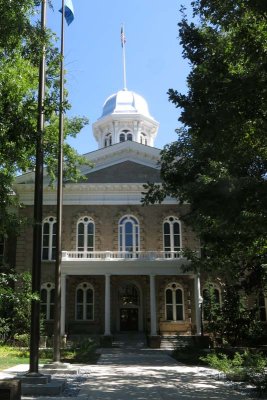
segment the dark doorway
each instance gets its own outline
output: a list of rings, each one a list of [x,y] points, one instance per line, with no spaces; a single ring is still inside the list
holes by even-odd
[[[120,331],[138,331],[138,309],[136,308],[121,308],[120,311]]]

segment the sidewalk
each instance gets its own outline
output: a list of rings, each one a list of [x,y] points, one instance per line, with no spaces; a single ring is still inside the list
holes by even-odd
[[[97,365],[88,367],[90,368],[90,373],[86,382],[82,386],[79,395],[88,396],[88,400],[198,400],[202,399],[223,400],[235,400],[250,399],[247,394],[235,391],[230,385],[221,380],[217,380],[213,370],[201,367],[189,367],[178,363],[167,354],[167,352],[148,349],[131,350],[115,349],[103,349]]]

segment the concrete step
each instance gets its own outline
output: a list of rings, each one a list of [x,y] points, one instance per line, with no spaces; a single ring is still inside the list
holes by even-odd
[[[62,394],[63,391],[65,386],[65,380],[58,380],[54,379],[54,380],[45,384],[40,384],[32,383],[30,384],[22,383],[21,390],[22,395],[24,396],[28,395],[33,396],[56,396]]]
[[[24,385],[25,384],[46,384],[50,382],[51,380],[51,375],[47,375],[33,376],[25,374],[26,375],[18,375],[18,377]]]

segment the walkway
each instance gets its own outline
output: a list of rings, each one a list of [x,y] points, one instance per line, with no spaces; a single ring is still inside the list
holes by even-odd
[[[90,373],[87,381],[83,385],[79,394],[88,396],[88,400],[199,400],[203,399],[220,400],[240,400],[248,399],[247,395],[237,392],[224,382],[216,380],[212,377],[212,370],[200,367],[189,367],[176,363],[165,351],[146,349],[103,349],[98,364],[94,366],[90,366]]]

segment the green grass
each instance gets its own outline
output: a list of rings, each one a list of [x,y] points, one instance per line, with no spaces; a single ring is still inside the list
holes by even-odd
[[[0,371],[2,371],[13,366],[20,364],[29,364],[29,350],[25,348],[21,348],[4,345],[0,345]],[[61,361],[65,362],[74,363],[95,364],[99,356],[95,352],[96,348],[94,344],[90,345],[82,346],[78,348],[62,350],[61,355]],[[51,362],[53,357],[53,353],[52,349],[41,349],[39,355],[39,363],[43,364]]]

